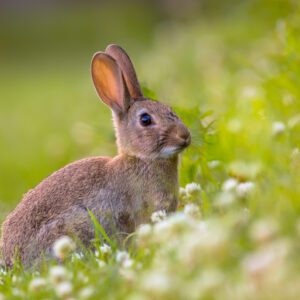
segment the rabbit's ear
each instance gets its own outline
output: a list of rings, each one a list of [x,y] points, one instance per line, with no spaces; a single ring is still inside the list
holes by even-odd
[[[129,92],[132,99],[143,97],[143,94],[140,86],[138,82],[138,81],[134,67],[129,57],[125,51],[119,46],[114,44],[112,44],[107,47],[105,52],[111,56],[116,60],[122,71]]]
[[[108,105],[114,112],[120,113],[126,111],[129,101],[125,87],[123,78],[121,70],[116,61],[110,56],[102,52],[97,52],[93,57],[91,67],[92,76],[94,84],[98,94],[104,103]]]

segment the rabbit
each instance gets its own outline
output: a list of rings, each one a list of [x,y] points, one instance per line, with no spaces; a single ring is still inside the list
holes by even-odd
[[[94,85],[100,98],[112,111],[118,153],[117,157],[90,157],[73,162],[55,172],[25,194],[22,200],[5,220],[2,227],[1,247],[6,267],[12,267],[16,254],[25,267],[31,267],[40,262],[43,256],[50,259],[54,257],[52,246],[55,240],[65,235],[74,235],[85,247],[91,247],[91,241],[95,236],[94,227],[88,211],[89,209],[110,237],[115,237],[118,242],[122,241],[128,234],[133,232],[140,224],[149,222],[151,214],[156,210],[176,211],[178,200],[178,154],[190,145],[191,139],[190,131],[169,106],[145,97],[139,84],[134,67],[127,53],[119,45],[109,45],[104,52],[98,52],[92,57],[91,72]]]

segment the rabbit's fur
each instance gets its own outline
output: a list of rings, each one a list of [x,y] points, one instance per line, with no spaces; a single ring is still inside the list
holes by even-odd
[[[95,157],[83,159],[70,164],[55,172],[26,194],[23,199],[11,214],[7,217],[2,226],[2,234],[1,245],[5,261],[8,267],[12,266],[14,255],[18,254],[24,266],[30,266],[39,261],[43,252],[46,257],[53,257],[52,246],[55,240],[61,236],[71,234],[78,237],[85,246],[90,247],[90,242],[94,237],[94,229],[87,208],[93,213],[98,221],[109,235],[115,237],[120,241],[129,233],[133,232],[140,223],[147,222],[154,211],[163,209],[167,211],[174,211],[177,206],[178,182],[177,168],[178,162],[178,153],[190,144],[190,134],[188,129],[169,106],[144,97],[136,76],[133,66],[128,56],[123,49],[116,45],[110,45],[105,52],[99,52],[94,55],[92,62],[92,76],[97,92],[103,101],[112,109],[119,153],[115,158]],[[147,113],[151,118],[151,124],[147,126],[141,123],[141,116]]]

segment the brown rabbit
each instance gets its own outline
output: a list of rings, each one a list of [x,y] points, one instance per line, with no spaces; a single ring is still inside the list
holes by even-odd
[[[178,183],[178,153],[188,146],[191,140],[189,130],[169,106],[144,97],[133,66],[130,59],[124,50],[116,45],[109,45],[105,52],[98,52],[93,56],[91,68],[93,81],[98,94],[104,103],[110,107],[112,111],[117,140],[119,154],[114,158],[104,157],[91,157],[74,162],[55,172],[26,194],[19,204],[3,223],[1,245],[5,261],[8,267],[12,266],[14,257],[17,252],[23,264],[28,267],[38,262],[42,251],[46,257],[53,257],[52,246],[55,240],[61,236],[71,234],[76,235],[85,246],[90,247],[90,240],[94,238],[94,229],[87,208],[91,211],[108,234],[120,240],[129,233],[133,232],[139,224],[147,222],[154,211],[163,209],[168,212],[176,210],[177,205]]]

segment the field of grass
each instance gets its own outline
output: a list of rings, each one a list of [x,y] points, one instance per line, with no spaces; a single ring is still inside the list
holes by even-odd
[[[78,252],[72,253],[73,244],[67,240],[58,252],[67,256],[61,266],[54,261],[29,272],[17,264],[13,270],[0,269],[0,299],[258,299],[299,299],[300,291],[300,87],[300,6],[297,0],[224,1],[224,5],[209,6],[190,16],[165,16],[152,7],[136,6],[133,10],[119,3],[119,9],[107,4],[101,8],[101,18],[97,18],[98,10],[92,7],[50,13],[42,17],[28,13],[11,22],[9,15],[0,19],[0,34],[2,38],[0,82],[0,221],[4,218],[20,200],[23,194],[52,172],[70,162],[80,158],[95,155],[116,155],[114,134],[109,109],[98,100],[91,81],[89,67],[92,54],[113,42],[122,45],[132,57],[140,80],[160,101],[170,104],[192,131],[192,145],[182,155],[180,165],[180,205],[177,213],[167,216],[157,213],[131,237],[135,245],[128,248],[119,248],[103,234],[96,223],[96,254],[77,246]]]

